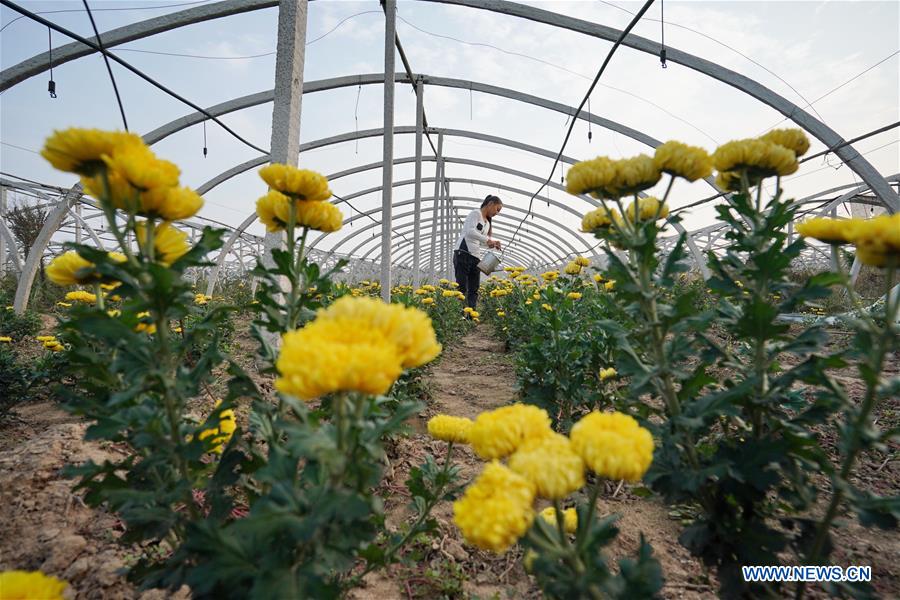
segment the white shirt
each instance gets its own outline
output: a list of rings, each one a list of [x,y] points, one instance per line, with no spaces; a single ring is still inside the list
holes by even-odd
[[[482,216],[480,207],[471,211],[466,218],[461,231],[454,245],[454,250],[459,250],[464,240],[469,253],[480,259],[483,253],[482,247],[486,247],[486,244],[489,238],[487,234],[489,227],[488,221]]]

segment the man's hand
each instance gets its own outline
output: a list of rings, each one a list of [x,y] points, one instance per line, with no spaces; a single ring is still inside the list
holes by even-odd
[[[489,247],[499,250],[501,249],[501,246],[500,241],[496,240],[491,240],[489,243]]]

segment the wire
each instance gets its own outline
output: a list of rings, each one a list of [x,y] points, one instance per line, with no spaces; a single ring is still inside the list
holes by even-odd
[[[40,152],[27,148],[6,142],[0,141],[0,144],[7,146],[24,151],[39,155],[40,155]]]
[[[204,4],[213,0],[201,0],[192,2],[154,6],[130,7],[100,8],[95,8],[94,12],[105,11],[114,11],[155,10],[159,9]],[[34,14],[53,14],[79,12],[83,12],[83,9],[62,9],[64,10],[41,11]],[[15,22],[26,17],[23,15],[12,19],[0,28],[0,33],[10,25]]]
[[[847,141],[843,142],[816,154],[806,157],[798,162],[801,164],[815,158],[825,155],[843,147],[895,128],[900,127],[900,121],[887,125]]]
[[[812,107],[812,105],[818,102],[847,85],[853,81],[871,71],[890,59],[900,54],[900,50],[898,50],[889,55],[841,84],[815,99],[811,102],[807,101],[806,106],[802,107],[803,109]],[[763,133],[770,130],[784,122],[790,119],[790,117],[785,117],[780,121],[769,127],[761,133]]]
[[[121,98],[114,75],[109,62],[108,53],[104,47],[97,27],[87,0],[82,0],[86,11],[91,23],[98,45],[103,57],[114,91],[124,126],[125,131],[129,130],[126,116]]]
[[[802,94],[787,81],[780,76],[752,58],[733,47],[709,35],[702,32],[683,25],[668,21],[669,26],[683,29],[710,40],[732,51],[770,74],[783,83],[801,98],[805,102],[809,102]],[[629,10],[611,3],[604,0],[598,0],[602,3],[611,7],[630,14],[634,14]],[[824,121],[824,119],[813,107],[813,110],[820,119]],[[656,21],[656,19],[648,18],[647,21]]]
[[[453,41],[461,44],[489,48],[505,54],[528,59],[565,72],[589,81],[590,77],[578,72],[535,56],[508,50],[491,44],[479,42],[472,42],[446,35],[432,32],[420,27],[398,15],[397,19],[416,30],[424,34]],[[664,107],[648,99],[627,90],[604,84],[599,84],[605,88],[630,96],[647,104],[690,127],[703,135],[714,143],[719,144],[718,140],[689,121],[673,113]],[[567,114],[567,119],[571,117]]]
[[[616,51],[624,39],[636,25],[655,0],[647,0],[625,29],[624,28],[610,50],[593,80],[587,92],[574,113],[578,115],[586,103]],[[570,123],[561,147],[555,159],[548,178],[535,193],[531,196],[526,214],[520,221],[509,243],[510,245],[514,242],[519,230],[527,217],[532,211],[534,199],[552,179],[553,175],[568,142],[577,120],[573,118]]]
[[[18,12],[75,40],[107,55],[116,62],[157,88],[201,113],[218,124],[229,133],[244,144],[263,154],[270,153],[246,140],[217,118],[201,107],[181,96],[158,82],[124,60],[106,50],[99,47],[93,42],[19,6],[10,0],[0,0],[1,4]]]

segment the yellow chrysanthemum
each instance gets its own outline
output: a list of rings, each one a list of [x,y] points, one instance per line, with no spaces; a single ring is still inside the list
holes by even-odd
[[[12,342],[12,338],[8,336],[0,336],[0,343],[10,343]]]
[[[334,232],[341,229],[343,221],[343,215],[339,209],[334,205],[328,202],[310,201],[298,201],[296,204],[296,217],[298,226],[324,232]]]
[[[593,276],[593,280],[598,284],[604,281],[604,279],[602,275],[600,274],[594,274]]]
[[[72,128],[61,131],[57,130],[45,141],[41,154],[55,169],[89,176],[96,173],[104,164],[102,157],[111,154],[118,148],[131,145],[145,147],[142,139],[136,134],[124,132],[112,132],[93,129]]]
[[[141,194],[141,207],[139,214],[149,217],[158,217],[168,221],[182,220],[194,216],[204,204],[203,198],[190,188],[182,187],[170,187],[166,188],[155,188]]]
[[[56,340],[56,337],[52,335],[43,335],[41,336],[37,336],[36,335],[35,340],[42,342],[51,341]]]
[[[582,267],[581,265],[574,261],[571,261],[565,266],[564,271],[565,273],[571,275],[577,275],[581,273]]]
[[[356,299],[343,297],[324,309],[319,309],[316,321],[329,320],[338,321],[350,327],[360,323],[379,329],[390,342],[394,344],[401,359],[403,368],[413,368],[424,365],[438,356],[442,348],[437,341],[430,317],[425,313],[413,307],[408,307],[398,304],[387,304],[375,298],[362,298]]]
[[[848,219],[814,218],[796,225],[796,229],[797,233],[805,237],[811,237],[830,244],[842,244],[849,243],[852,238],[852,233],[857,224],[856,220]]]
[[[573,448],[584,460],[586,465],[599,476],[618,480],[637,481],[641,479],[651,464],[653,456],[653,440],[650,432],[639,425],[635,419],[621,413],[601,413],[595,411],[585,416],[573,426],[570,437]]]
[[[608,379],[613,378],[617,376],[617,372],[615,368],[609,367],[611,368],[602,369],[599,373],[599,380],[604,381]]]
[[[434,417],[429,420],[427,424],[427,428],[429,433],[433,438],[449,442],[468,443],[468,435],[473,423],[471,419],[441,414]]]
[[[433,359],[440,351],[429,316],[419,310],[395,304],[386,304],[374,298],[346,296],[318,312],[316,319],[301,329],[283,335],[283,347],[276,366],[281,375],[275,382],[279,390],[307,400],[336,391],[356,391],[371,394],[385,394],[404,368],[420,366]]]
[[[632,158],[619,160],[615,162],[616,176],[613,184],[619,196],[631,195],[655,185],[659,180],[661,176],[660,170],[655,166],[654,159],[646,155],[642,154]]]
[[[543,303],[541,306],[543,309],[549,312],[551,312],[554,310],[552,306],[551,305],[547,303]]]
[[[483,459],[503,458],[513,453],[526,441],[551,435],[550,418],[544,410],[534,406],[517,403],[479,414],[469,433],[469,441],[476,454]]]
[[[51,576],[46,575],[38,571],[29,572],[20,570],[0,572],[0,599],[5,600],[63,600],[63,594],[68,586],[66,582]]]
[[[87,283],[96,279],[97,275],[93,268],[93,264],[79,255],[76,251],[68,251],[63,254],[53,259],[45,270],[47,277],[54,283],[61,286],[69,286]]]
[[[414,291],[415,296],[416,295],[427,295],[429,294],[428,290],[427,290],[423,288],[419,288]]]
[[[612,291],[615,287],[615,280],[609,280],[611,281],[607,281],[604,285],[605,290],[610,291]]]
[[[654,164],[658,170],[680,177],[692,182],[710,175],[712,171],[712,160],[709,154],[703,148],[692,146],[676,141],[669,141],[657,147],[654,156]]]
[[[233,409],[226,409],[220,413],[218,427],[207,429],[201,432],[198,436],[199,441],[213,436],[211,443],[216,444],[210,451],[218,454],[222,453],[226,445],[230,440],[236,428],[236,423]],[[217,400],[214,407],[218,408],[221,404],[221,400]]]
[[[266,227],[268,232],[276,232],[284,229],[287,225],[289,218],[290,202],[290,198],[275,190],[270,190],[266,195],[259,198],[256,204],[256,211],[260,220]]]
[[[578,518],[576,508],[568,508],[563,510],[564,528],[567,533],[573,534],[577,531],[578,525]],[[551,506],[544,509],[539,513],[541,518],[542,518],[553,527],[557,527],[556,512],[555,508]]]
[[[720,172],[738,172],[745,169],[752,185],[758,182],[759,178],[777,175],[784,176],[796,172],[799,167],[795,154],[792,150],[771,142],[755,139],[743,139],[729,142],[719,147],[713,155],[713,162],[716,169]]]
[[[667,204],[661,204],[658,198],[647,196],[638,199],[637,203],[632,202],[625,211],[625,218],[632,222],[637,220],[644,221],[655,218],[660,219],[666,218],[669,214],[669,209]]]
[[[76,302],[80,302],[88,304],[95,304],[97,300],[97,296],[93,293],[82,290],[75,290],[77,291],[68,292],[65,297],[66,300]]]
[[[489,550],[499,554],[507,550],[529,530],[534,518],[532,506],[534,498],[534,488],[532,484],[506,467],[496,462],[492,462],[488,465],[460,499],[453,503],[454,520],[467,542],[479,548]]]
[[[429,297],[423,299],[422,302],[425,305],[430,305],[434,304],[435,301],[434,298]]]
[[[621,225],[623,221],[622,217],[616,209],[611,209],[601,206],[585,214],[582,220],[582,231],[590,233],[600,229],[611,227],[614,223],[617,227]]]
[[[166,221],[155,226],[153,238],[153,243],[156,260],[167,266],[173,263],[190,250],[187,233],[180,230]],[[138,222],[135,229],[137,239],[141,245],[145,244],[147,221]]]
[[[158,158],[146,145],[122,144],[116,146],[110,154],[105,154],[101,157],[110,171],[116,173],[136,189],[143,191],[159,188],[169,188],[177,186],[180,170],[174,163]]]
[[[792,127],[791,129],[775,129],[758,138],[764,141],[770,142],[793,151],[797,157],[803,156],[808,150],[810,146],[810,141],[804,131]]]
[[[497,316],[502,318],[506,316],[506,315],[505,311],[504,311],[500,310],[502,311],[497,311]]]
[[[589,259],[585,257],[584,257],[579,256],[574,259],[574,262],[580,266],[585,267],[590,266],[591,263]]]
[[[270,187],[284,194],[288,194],[297,199],[308,201],[325,201],[332,195],[328,185],[328,179],[316,172],[282,164],[274,163],[260,169],[259,175]]]
[[[582,298],[582,294],[578,292],[570,292],[567,294],[567,298],[573,300],[578,300]]]
[[[559,434],[553,434],[548,436],[526,441],[509,459],[509,468],[534,484],[538,496],[550,499],[561,499],[585,485],[583,459],[573,449],[569,439]]]
[[[134,330],[139,333],[146,333],[149,335],[156,333],[157,329],[156,324],[152,322],[152,321],[149,311],[142,311],[135,316],[139,319],[139,321]]]
[[[610,197],[609,190],[616,177],[615,162],[606,157],[598,157],[594,159],[580,162],[572,166],[566,175],[566,188],[569,193],[575,195],[589,193],[597,197]]]
[[[551,282],[557,280],[559,276],[559,271],[548,271],[540,275],[546,282]]]

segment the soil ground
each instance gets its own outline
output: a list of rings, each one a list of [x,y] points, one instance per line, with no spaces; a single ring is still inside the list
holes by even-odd
[[[121,569],[133,563],[143,550],[138,547],[123,547],[116,542],[122,527],[114,515],[86,507],[62,471],[65,465],[91,459],[99,461],[122,450],[114,446],[82,441],[86,423],[60,410],[54,402],[42,401],[17,406],[15,415],[0,432],[0,569],[38,569],[71,582],[71,598],[189,598],[186,588],[171,596],[157,589],[139,593],[120,575]],[[512,358],[484,323],[447,348],[425,379],[432,401],[413,424],[411,434],[395,440],[390,449],[388,471],[383,488],[390,526],[399,527],[410,515],[404,483],[412,466],[420,464],[427,452],[443,460],[447,444],[433,440],[424,433],[426,420],[437,412],[469,417],[516,400],[516,384]],[[452,522],[452,507],[446,503],[435,510],[440,532],[434,539],[418,542],[413,563],[366,577],[366,585],[350,594],[355,599],[439,598],[445,595],[479,598],[535,598],[541,595],[522,567],[518,549],[500,557],[465,546]],[[607,548],[611,559],[635,554],[641,533],[651,543],[667,580],[662,595],[666,598],[715,598],[717,583],[677,541],[681,529],[680,516],[653,498],[639,498],[628,484],[618,489],[611,485],[599,501],[599,514],[619,514],[620,536]],[[849,514],[836,529],[835,565],[870,564],[873,568],[874,585],[881,598],[900,597],[900,539],[895,533],[864,529]],[[896,443],[883,451],[874,451],[862,457],[856,475],[859,485],[882,494],[896,494],[900,486]],[[453,458],[467,479],[477,476],[482,464],[467,447],[456,447]],[[900,405],[896,401],[884,403],[875,413],[882,429],[900,426]],[[848,369],[835,374],[856,394],[855,373]],[[235,343],[250,356],[252,343],[239,332]],[[897,376],[898,362],[895,356],[887,376]],[[211,402],[201,401],[200,412]],[[813,597],[825,597],[821,590]]]

